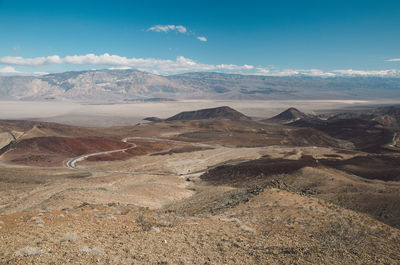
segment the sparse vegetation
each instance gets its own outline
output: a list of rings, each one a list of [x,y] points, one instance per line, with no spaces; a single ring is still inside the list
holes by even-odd
[[[78,239],[78,237],[76,233],[68,233],[58,241],[63,242],[69,242],[74,241]]]
[[[28,247],[23,248],[19,250],[14,254],[17,256],[22,256],[26,257],[31,256],[35,256],[45,254],[45,251],[37,247],[32,247],[28,246]]]
[[[140,227],[143,231],[150,231],[152,227],[156,225],[155,217],[151,216],[151,213],[149,209],[144,207],[140,207],[139,210],[136,220]]]
[[[105,254],[103,250],[99,248],[96,247],[92,248],[87,247],[83,247],[81,250],[81,252],[93,255],[98,255]]]

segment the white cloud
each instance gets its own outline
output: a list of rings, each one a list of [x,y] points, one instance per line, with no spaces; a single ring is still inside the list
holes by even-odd
[[[187,32],[187,28],[181,25],[156,25],[147,29],[147,31],[161,32],[165,32],[166,33],[170,31],[176,31],[183,34]]]
[[[301,76],[324,77],[347,76],[367,76],[390,77],[400,77],[400,70],[395,69],[385,70],[365,70],[343,69],[329,71],[325,71],[318,69],[279,69],[275,67],[254,66],[247,64],[242,65],[230,64],[204,64],[183,56],[179,56],[174,60],[166,59],[144,58],[131,58],[115,55],[111,55],[106,53],[101,55],[90,54],[61,57],[57,55],[42,57],[28,58],[7,56],[0,58],[0,64],[8,65],[0,69],[0,74],[27,74],[17,71],[13,66],[29,66],[36,67],[50,65],[68,64],[73,65],[106,66],[110,69],[126,69],[135,68],[141,70],[164,75],[196,71],[216,71],[230,73],[252,74],[270,76]],[[35,73],[38,74],[46,74],[44,73]]]
[[[56,55],[52,55],[54,56],[42,57],[30,58],[16,57],[8,56],[0,58],[0,63],[3,64],[19,65],[24,66],[40,66],[45,65],[58,64],[62,63],[62,61],[60,57]]]
[[[214,71],[218,70],[235,71],[247,71],[253,69],[255,66],[244,64],[246,65],[222,64],[216,65],[199,63],[189,58],[178,56],[175,60],[146,58],[129,58],[116,55],[110,55],[106,53],[102,55],[89,54],[83,55],[77,55],[62,57],[56,55],[45,57],[28,58],[18,57],[11,57],[9,56],[0,58],[0,64],[27,66],[40,66],[64,64],[81,65],[92,65],[111,66],[115,68],[128,67],[132,67],[155,73],[169,74],[192,71]]]
[[[385,61],[392,62],[400,62],[400,58],[392,58],[394,59],[389,59]]]
[[[126,70],[133,69],[131,67],[127,66],[122,66],[118,67],[113,67],[107,68],[110,70]]]
[[[359,70],[347,69],[345,70],[336,70],[332,71],[332,72],[342,76],[371,76],[390,77],[395,77],[400,76],[400,70],[393,69],[387,70]]]
[[[261,67],[256,67],[256,70],[255,74],[270,76],[301,76],[324,77],[330,77],[343,76],[341,77],[361,76],[368,77],[366,76],[389,77],[400,77],[400,70],[395,69],[385,70],[357,70],[349,69],[339,70],[325,71],[318,69],[288,69],[280,70],[273,67],[269,68]]]
[[[50,73],[47,72],[33,72],[34,75],[46,75]]]
[[[3,74],[17,74],[22,73],[18,71],[13,67],[9,66],[5,66],[7,67],[0,68],[0,73]]]
[[[189,32],[187,28],[185,26],[179,25],[155,25],[147,29],[147,31],[160,32],[168,33],[168,32],[172,31],[176,31],[180,33],[185,34]],[[207,42],[207,38],[204,36],[197,36],[196,38],[201,41],[203,42]],[[190,31],[190,35],[194,36],[194,33]]]
[[[198,36],[197,39],[203,42],[207,42],[207,38],[203,36]]]

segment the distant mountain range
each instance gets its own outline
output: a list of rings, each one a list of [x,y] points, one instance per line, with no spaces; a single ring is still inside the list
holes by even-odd
[[[280,77],[199,72],[167,76],[162,76],[136,70],[93,70],[58,73],[35,77],[29,76],[0,77],[0,100],[62,100],[116,102],[144,100],[142,101],[152,101],[188,99],[316,99],[387,99],[400,98],[400,78],[376,77],[333,77],[327,78],[303,76]]]

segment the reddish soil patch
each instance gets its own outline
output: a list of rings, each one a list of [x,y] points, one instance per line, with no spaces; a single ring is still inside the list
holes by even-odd
[[[88,157],[85,161],[106,161],[123,160],[128,159],[132,157],[149,154],[151,153],[158,152],[171,148],[174,144],[169,142],[153,141],[136,140],[132,141],[136,144],[136,147],[128,150],[124,152],[120,152],[108,154],[104,154],[95,156]]]
[[[196,151],[209,150],[214,148],[208,147],[194,146],[188,145],[186,146],[180,147],[171,149],[171,150],[164,152],[162,152],[151,154],[151,156],[162,155],[170,155],[176,153],[181,153],[194,152]]]
[[[38,138],[33,138],[22,140],[14,144],[11,149],[6,155],[6,160],[13,163],[25,165],[40,166],[61,166],[66,159],[85,154],[110,150],[127,148],[131,146],[129,143],[125,143],[118,140],[110,139],[86,137],[73,138],[59,137],[36,137]]]

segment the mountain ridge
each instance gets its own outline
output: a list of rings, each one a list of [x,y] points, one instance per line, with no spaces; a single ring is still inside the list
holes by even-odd
[[[152,98],[191,99],[215,99],[219,100],[248,99],[272,100],[277,99],[342,99],[395,98],[400,96],[400,78],[366,77],[323,77],[288,76],[282,77],[274,76],[249,75],[208,72],[196,72],[165,76],[150,73],[133,69],[119,70],[106,69],[102,70],[72,71],[61,73],[57,73],[40,76],[0,76],[0,100],[29,100],[33,101],[50,100],[95,101],[120,102],[142,100]]]

